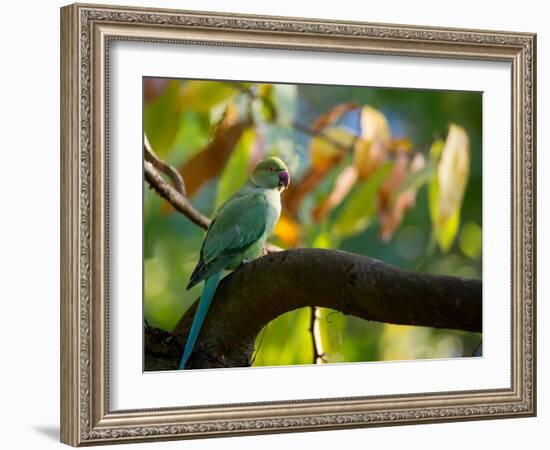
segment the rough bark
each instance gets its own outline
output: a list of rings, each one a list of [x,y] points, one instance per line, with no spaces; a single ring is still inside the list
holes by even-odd
[[[308,249],[296,249],[266,255],[241,267],[221,281],[187,368],[240,367],[250,365],[256,336],[265,325],[282,314],[306,306],[326,307],[367,320],[390,323],[465,330],[480,332],[482,327],[482,285],[480,281],[403,270],[363,256],[336,250]],[[172,333],[146,327],[145,336],[146,370],[167,370],[176,368],[194,315],[197,301],[182,318]]]

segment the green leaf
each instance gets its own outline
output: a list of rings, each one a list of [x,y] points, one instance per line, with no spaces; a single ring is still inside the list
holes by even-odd
[[[312,246],[313,248],[331,249],[336,248],[336,243],[331,234],[326,231],[322,231],[318,233],[313,241]]]
[[[412,190],[416,192],[425,184],[433,179],[436,174],[436,166],[433,161],[429,161],[425,163],[423,168],[414,172],[409,171],[409,172],[399,187],[397,191],[393,193],[392,200],[396,198],[400,194],[407,191]]]
[[[209,123],[212,128],[216,127],[220,123],[224,117],[228,109],[233,102],[233,99],[227,99],[218,103],[210,109],[209,114]]]
[[[439,221],[439,184],[437,171],[436,167],[441,155],[445,142],[441,139],[437,139],[432,144],[430,148],[430,158],[429,165],[433,165],[433,172],[432,170],[428,186],[428,199],[430,215],[433,228],[435,228]]]
[[[257,336],[255,347],[256,351],[253,366],[270,366],[304,364],[311,364],[312,359],[311,344],[311,335],[308,331],[309,324],[310,310],[309,306],[285,313],[269,323]]]
[[[460,237],[459,242],[459,246],[462,252],[466,255],[473,259],[477,259],[481,256],[482,250],[482,231],[480,226],[473,222],[468,222],[463,226]]]
[[[182,120],[171,150],[166,159],[169,163],[177,167],[197,153],[205,148],[209,139],[208,130],[199,119],[199,115],[189,110],[181,115]]]
[[[436,171],[432,176],[428,186],[428,200],[430,215],[433,227],[436,227],[439,221],[439,184],[438,179]]]
[[[243,133],[231,155],[231,156],[219,180],[218,189],[215,205],[216,209],[222,204],[234,193],[241,188],[247,179],[249,174],[249,164],[252,148],[255,138],[255,133],[253,129],[246,129]]]
[[[430,148],[430,155],[432,159],[437,161],[440,157],[445,144],[445,142],[441,139],[436,139],[432,144]]]
[[[335,222],[333,227],[333,231],[337,237],[342,238],[356,234],[362,231],[368,227],[376,213],[377,201],[377,193],[380,186],[386,178],[393,165],[393,162],[387,162],[381,166],[350,194],[344,208]]]
[[[211,109],[216,105],[234,96],[238,91],[233,87],[231,83],[210,81],[206,80],[193,80],[187,82],[182,86],[178,96],[180,105],[183,110],[192,110],[199,113],[209,114]]]
[[[171,80],[164,92],[151,103],[147,105],[144,110],[144,129],[150,143],[156,153],[159,157],[163,158],[171,148],[174,142],[179,129],[180,121],[181,117],[177,94],[179,89],[179,81]]]

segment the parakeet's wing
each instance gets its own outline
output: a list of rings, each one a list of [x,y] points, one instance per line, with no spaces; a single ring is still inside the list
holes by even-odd
[[[265,232],[269,206],[266,198],[260,191],[232,197],[222,206],[209,228],[201,250],[201,258],[191,277],[188,288],[198,283],[203,279],[224,269],[238,255],[246,250],[258,240]]]

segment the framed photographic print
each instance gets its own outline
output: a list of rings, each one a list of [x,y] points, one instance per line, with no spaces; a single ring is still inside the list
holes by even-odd
[[[535,135],[536,35],[524,33],[452,29],[73,4],[61,9],[62,167],[62,377],[61,440],[70,445],[98,444],[527,416],[536,414],[535,351]]]

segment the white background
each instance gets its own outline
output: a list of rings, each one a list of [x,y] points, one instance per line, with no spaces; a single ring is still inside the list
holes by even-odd
[[[111,279],[109,304],[110,382],[110,407],[115,410],[319,398],[506,388],[510,386],[510,282],[503,282],[510,276],[510,229],[503,224],[510,224],[510,114],[510,65],[505,63],[438,60],[356,55],[305,53],[214,47],[171,46],[118,41],[111,46],[110,98],[111,214]],[[141,299],[142,229],[142,154],[135,151],[141,144],[142,107],[140,92],[144,75],[198,78],[202,77],[359,85],[471,90],[483,92],[483,205],[489,205],[482,216],[485,230],[483,246],[483,358],[460,358],[452,360],[413,361],[369,364],[347,364],[242,370],[238,369],[153,373],[142,373],[142,310],[136,307],[136,299]],[[346,383],[334,383],[338,378]]]
[[[2,140],[1,210],[0,231],[1,247],[1,298],[4,309],[0,324],[2,360],[1,382],[2,448],[58,448],[59,387],[59,79],[59,1],[28,1],[3,7],[1,88],[0,105]],[[394,448],[400,445],[430,449],[480,448],[484,445],[506,449],[519,448],[544,448],[550,422],[547,404],[549,400],[547,351],[548,331],[544,324],[549,318],[546,300],[548,286],[544,281],[547,264],[541,257],[548,249],[548,240],[543,232],[538,239],[539,267],[538,309],[539,381],[539,416],[535,418],[311,433],[150,444],[141,444],[143,448],[236,449],[276,448],[333,448],[338,445],[354,448]],[[326,3],[283,0],[261,2],[240,0],[224,1],[220,0],[166,1],[156,2],[134,0],[133,5],[211,10],[294,16],[312,16],[323,18],[497,29],[538,32],[539,71],[538,76],[538,124],[546,124],[550,119],[548,88],[544,81],[550,78],[549,51],[548,13],[542,10],[544,3],[525,0],[520,3],[464,1],[443,7],[441,2],[356,2],[349,0]],[[550,187],[548,177],[539,176],[539,199],[538,230],[549,230],[548,213],[542,201]],[[538,173],[543,174],[548,164],[548,134],[542,125],[538,131]]]

